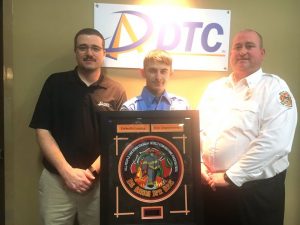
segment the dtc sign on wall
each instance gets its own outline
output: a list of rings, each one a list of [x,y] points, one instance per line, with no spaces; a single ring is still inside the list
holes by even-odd
[[[142,68],[144,56],[151,50],[159,48],[169,51],[172,55],[174,69],[185,70],[201,70],[226,71],[228,67],[229,39],[230,33],[230,18],[231,14],[229,10],[202,9],[171,7],[154,7],[138,5],[128,5],[110,4],[94,3],[94,27],[101,32],[106,40],[106,53],[105,66],[110,67],[133,68]]]

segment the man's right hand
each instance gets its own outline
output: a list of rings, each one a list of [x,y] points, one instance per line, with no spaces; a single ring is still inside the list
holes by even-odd
[[[204,163],[201,163],[201,182],[209,185],[212,189],[213,190],[215,191],[216,190],[214,181],[213,180],[211,176],[211,174],[209,170],[205,165]]]
[[[87,175],[86,171],[82,169],[76,168],[69,168],[67,172],[62,175],[63,178],[67,187],[71,190],[72,190],[78,193],[83,193],[89,190],[91,187],[93,183],[93,181]]]

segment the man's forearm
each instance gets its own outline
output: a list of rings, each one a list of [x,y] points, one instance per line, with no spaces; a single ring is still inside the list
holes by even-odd
[[[67,171],[67,170],[72,168],[68,162],[65,159],[55,140],[49,131],[45,129],[36,129],[36,134],[38,143],[45,158],[57,169],[60,174],[64,177]]]

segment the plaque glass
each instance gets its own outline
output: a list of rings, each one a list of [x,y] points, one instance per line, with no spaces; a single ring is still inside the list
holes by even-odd
[[[169,225],[200,225],[202,220],[200,178],[200,166],[199,125],[198,111],[193,110],[185,111],[137,111],[115,112],[100,112],[101,152],[101,191],[100,212],[101,224],[118,225],[138,225],[142,224]]]

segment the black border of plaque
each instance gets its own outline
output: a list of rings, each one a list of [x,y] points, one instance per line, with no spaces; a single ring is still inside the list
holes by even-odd
[[[139,225],[143,224],[154,225],[202,225],[202,213],[200,179],[201,175],[200,166],[199,116],[198,110],[187,110],[185,111],[142,111],[102,112],[99,114],[100,118],[101,148],[101,166],[100,181],[101,185],[100,198],[100,224],[105,225]],[[127,163],[129,157],[133,151],[124,156],[127,150],[137,139],[147,140],[152,137],[167,141],[163,143],[171,143],[179,152],[179,156],[183,164],[183,173],[180,181],[176,189],[163,200],[151,202],[140,200],[131,194],[121,181],[120,174],[123,169],[123,163]],[[163,130],[155,130],[152,128],[148,131],[131,130],[126,134],[127,127],[136,126],[156,125],[157,124],[162,125]],[[182,127],[182,131],[171,131],[174,124]],[[125,126],[125,130],[120,133],[119,126]],[[168,130],[170,124],[171,132],[164,132],[164,126]],[[119,172],[119,164],[122,168]],[[159,143],[154,140],[154,144]],[[164,192],[160,189],[162,195]]]

